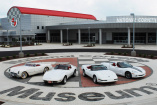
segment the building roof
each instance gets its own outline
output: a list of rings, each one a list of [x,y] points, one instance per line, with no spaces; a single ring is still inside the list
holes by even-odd
[[[8,12],[13,8],[17,8],[20,10],[21,14],[28,14],[41,15],[52,16],[67,17],[76,18],[87,19],[96,20],[96,19],[93,15],[87,14],[76,13],[70,12],[59,11],[53,10],[39,9],[35,8],[31,8],[23,7],[13,6],[13,7],[12,6]]]

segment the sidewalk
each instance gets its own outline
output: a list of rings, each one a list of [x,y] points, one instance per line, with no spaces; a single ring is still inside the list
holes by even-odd
[[[84,44],[80,44],[79,46],[79,44],[75,44],[71,46],[63,46],[62,44],[56,43],[58,44],[54,43],[42,43],[42,45],[34,46],[22,47],[22,50],[32,50],[47,49],[92,49],[90,48],[95,49],[121,49],[121,48],[122,46],[122,45],[106,44],[100,45],[98,44],[94,47],[84,47],[83,48]],[[135,51],[136,49],[145,50],[157,50],[157,45],[135,45]],[[4,48],[0,47],[0,51],[19,51],[20,49],[20,47]],[[131,48],[122,48],[123,49],[133,49]]]

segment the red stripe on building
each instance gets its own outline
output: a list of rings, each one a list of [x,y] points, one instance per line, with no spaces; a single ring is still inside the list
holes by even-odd
[[[22,14],[28,14],[41,15],[52,16],[67,17],[76,18],[87,19],[96,20],[96,19],[93,15],[85,14],[78,13],[68,12],[60,11],[52,10],[40,9],[34,8],[20,7],[15,6],[11,8],[10,9],[8,12],[13,8],[18,8]]]

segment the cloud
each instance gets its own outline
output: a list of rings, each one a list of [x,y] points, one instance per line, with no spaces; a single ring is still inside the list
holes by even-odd
[[[1,1],[0,8],[0,18],[5,17],[6,17],[8,11],[10,7],[15,6],[21,6],[26,7],[37,8],[53,10],[65,11],[72,12],[88,14],[90,14],[94,15],[97,19],[105,19],[106,16],[117,16],[126,15],[130,15],[130,13],[135,13],[135,15],[150,15],[157,16],[157,11],[156,13],[157,8],[156,3],[157,5],[157,0],[6,0],[2,2],[2,0],[0,0]]]

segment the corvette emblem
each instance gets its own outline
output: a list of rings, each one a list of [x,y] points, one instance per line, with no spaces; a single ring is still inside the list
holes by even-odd
[[[12,27],[16,27],[17,25],[17,20],[15,16],[11,19],[11,25]]]

